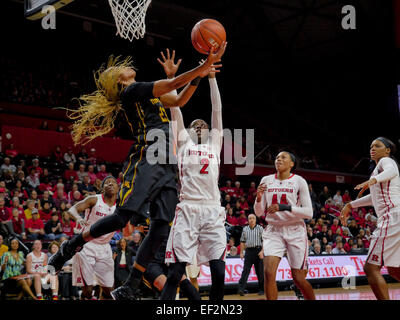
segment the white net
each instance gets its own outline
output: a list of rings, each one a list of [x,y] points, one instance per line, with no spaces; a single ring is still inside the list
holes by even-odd
[[[145,31],[145,20],[146,12],[152,0],[108,0],[114,17],[117,29],[117,35],[123,38],[127,39],[131,41],[135,38],[138,39],[144,37]]]

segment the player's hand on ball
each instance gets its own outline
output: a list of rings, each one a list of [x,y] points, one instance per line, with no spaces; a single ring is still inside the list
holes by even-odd
[[[277,204],[273,204],[267,208],[267,212],[268,214],[272,214],[278,211],[279,211],[279,205]]]
[[[157,61],[162,65],[167,76],[167,78],[173,78],[175,75],[183,59],[179,59],[175,65],[175,61],[174,63],[175,55],[175,50],[172,51],[172,56],[170,56],[170,52],[168,48],[166,50],[167,59],[165,56],[163,52],[161,50],[161,55],[163,59],[163,61],[159,58],[157,58]]]
[[[215,72],[210,72],[208,75],[209,78],[215,78]],[[205,60],[203,59],[201,59],[199,63],[201,66],[204,62],[205,64]]]
[[[209,54],[207,58],[207,62],[210,64],[213,64],[220,61],[225,51],[227,45],[227,41],[223,41],[217,50],[215,47],[212,47]]]

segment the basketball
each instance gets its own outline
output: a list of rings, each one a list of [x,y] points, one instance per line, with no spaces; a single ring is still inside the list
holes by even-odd
[[[194,47],[197,51],[203,54],[208,54],[212,47],[218,48],[222,42],[226,40],[226,34],[225,29],[221,23],[216,20],[212,19],[204,19],[196,23],[192,30],[191,35],[191,40]]]

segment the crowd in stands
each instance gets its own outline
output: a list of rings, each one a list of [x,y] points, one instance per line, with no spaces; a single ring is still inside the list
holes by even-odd
[[[81,231],[69,214],[67,209],[87,196],[101,193],[101,181],[110,174],[107,163],[97,157],[93,148],[89,153],[83,148],[78,154],[74,154],[70,148],[63,150],[59,145],[49,157],[43,158],[20,155],[12,144],[0,156],[0,254],[2,289],[7,288],[6,279],[32,272],[26,265],[27,257],[30,251],[44,252],[48,255],[54,254],[62,242]],[[314,217],[306,223],[311,254],[332,254],[365,253],[369,246],[371,234],[376,227],[376,217],[372,208],[362,208],[354,211],[346,226],[342,226],[338,218],[341,208],[352,199],[346,190],[342,196],[340,189],[334,195],[326,186],[318,195],[309,184],[309,188],[314,210]],[[226,210],[227,250],[229,256],[240,256],[240,237],[242,228],[248,224],[248,215],[253,212],[253,207],[256,196],[257,186],[256,179],[244,188],[239,180],[233,181],[228,179],[220,189],[222,205]],[[146,233],[145,228],[128,224],[124,229],[116,232],[110,243],[115,261],[115,284],[121,284],[126,278],[133,263],[139,246]],[[62,299],[74,299],[78,297],[78,289],[72,286],[71,277],[71,261],[69,261],[57,278],[58,293]],[[32,296],[29,288],[33,286],[33,297],[40,299],[43,295],[35,289],[35,277],[17,279],[15,283],[20,288],[19,297],[23,295]],[[112,173],[120,184],[121,176],[121,165],[113,167]],[[258,224],[266,226],[265,217],[259,217]],[[55,292],[52,297],[57,299]]]

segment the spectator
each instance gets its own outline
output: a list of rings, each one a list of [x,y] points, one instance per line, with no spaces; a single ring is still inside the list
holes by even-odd
[[[114,276],[115,282],[113,286],[118,287],[124,283],[127,279],[132,268],[133,262],[134,252],[129,246],[128,248],[126,239],[123,238],[118,241],[117,245],[117,249],[114,253],[113,256],[115,264],[114,265]]]
[[[78,177],[80,182],[83,183],[85,175],[86,176],[88,176],[88,174],[89,173],[85,172],[85,166],[84,164],[80,164],[79,166],[79,170],[77,172]]]
[[[245,196],[241,196],[240,199],[240,206],[241,210],[244,210],[246,214],[247,213],[249,212],[250,208],[246,200]]]
[[[2,256],[2,255],[9,250],[8,246],[6,246],[3,242],[3,237],[4,236],[0,235],[0,260]]]
[[[230,237],[227,245],[226,251],[229,252],[231,248],[232,247],[236,247],[235,244],[235,239],[234,237]],[[240,251],[240,247],[236,249],[238,249],[238,251]]]
[[[309,184],[308,186],[311,199],[313,203],[315,203],[319,200],[317,200],[317,196],[313,189],[312,184]]]
[[[319,200],[322,205],[324,205],[327,200],[331,197],[329,190],[327,186],[324,186],[323,190],[320,194],[319,196]]]
[[[315,237],[316,238],[317,235],[314,233],[312,228],[310,228],[312,227],[308,225],[307,228],[307,234],[308,240],[312,241]]]
[[[328,228],[327,224],[322,224],[321,229],[321,231],[316,234],[318,235],[316,235],[319,240],[322,240],[323,237],[328,237]]]
[[[319,243],[315,243],[313,247],[313,250],[309,253],[313,255],[316,254],[314,255],[318,255],[322,254],[321,249],[321,245]]]
[[[46,190],[45,192],[44,190],[41,201],[41,205],[44,206],[45,203],[48,202],[50,206],[50,208],[56,207],[55,206],[55,204],[53,198],[51,196],[50,191]]]
[[[238,181],[236,181],[235,184],[233,197],[237,199],[238,199],[244,195],[243,187],[242,189],[240,186],[240,182]]]
[[[43,175],[43,170],[39,165],[39,160],[40,159],[36,158],[32,160],[32,164],[29,168],[28,166],[28,172],[31,172],[31,169],[34,168],[35,168],[36,172],[36,175],[39,177]]]
[[[245,211],[241,209],[241,205],[240,200],[237,200],[234,207],[233,208],[233,212],[235,216],[239,216],[241,213],[241,211]]]
[[[28,200],[27,203],[27,210],[26,208],[24,212],[25,216],[25,220],[27,220],[32,219],[32,215],[34,208],[38,213],[38,211],[35,207],[35,202],[32,200]],[[40,215],[37,216],[40,218]]]
[[[12,212],[14,208],[18,210],[19,214],[24,218],[25,216],[23,208],[23,205],[20,204],[20,199],[16,196],[15,195],[12,199],[12,202],[10,207],[8,209],[10,218],[12,216]]]
[[[26,223],[26,229],[28,230],[27,239],[30,240],[35,240],[43,238],[45,234],[43,221],[39,218],[38,210],[36,208],[32,208],[32,218],[27,220]]]
[[[238,255],[238,251],[237,247],[233,246],[233,248],[232,246],[228,252],[228,256],[233,257],[239,256]]]
[[[333,237],[333,238],[334,243],[338,237],[339,239],[339,236],[342,241],[343,239],[342,234],[342,230],[341,228],[337,228],[336,231],[336,232]]]
[[[60,244],[56,241],[51,242],[48,246],[48,248],[47,257],[49,258],[59,250],[60,246]]]
[[[70,238],[71,237],[75,234],[76,222],[72,220],[71,221],[70,214],[66,211],[65,210],[62,214],[62,233],[66,235],[66,236]]]
[[[365,251],[365,248],[364,243],[362,239],[363,238],[358,237],[357,240],[357,248],[362,249],[362,251]]]
[[[61,203],[68,203],[67,195],[64,191],[64,185],[60,184],[57,185],[57,190],[55,196],[53,197],[56,209],[60,210]]]
[[[318,220],[317,218],[317,221],[314,227],[314,231],[317,231],[315,232],[320,233],[322,231],[323,225],[323,221],[320,217]]]
[[[356,220],[352,219],[354,220],[351,220],[348,226],[348,228],[353,237],[357,237],[359,233],[359,227],[356,222]]]
[[[341,241],[337,241],[336,244],[336,246],[332,251],[333,254],[346,254],[346,252],[343,247],[343,242]]]
[[[106,168],[106,167],[103,163],[100,167],[100,171],[97,173],[96,177],[102,181],[105,180],[103,179],[110,175],[110,173],[107,173]]]
[[[5,200],[4,198],[0,196],[0,223],[3,223],[9,220],[10,218],[9,210],[5,207]]]
[[[231,197],[230,198],[234,197],[235,191],[233,187],[231,185],[231,180],[227,180],[226,182],[226,186],[221,188],[220,190],[225,194],[227,194]]]
[[[228,223],[230,227],[231,226],[237,226],[239,225],[238,220],[238,218],[233,215],[233,209],[231,208],[229,208],[227,212],[226,223]]]
[[[37,192],[36,190],[32,190],[30,194],[30,196],[28,200],[34,201],[35,207],[36,208],[40,210],[41,206],[40,199],[39,200]]]
[[[23,200],[29,199],[28,198],[28,194],[26,189],[22,180],[18,179],[19,180],[16,180],[15,190],[17,190],[21,193],[20,194],[18,197]],[[22,200],[21,203],[23,202]]]
[[[11,164],[11,161],[9,157],[5,157],[4,159],[4,163],[1,165],[0,170],[0,176],[2,173],[3,175],[6,170],[12,171],[11,172],[13,176],[16,172],[16,168],[15,165]]]
[[[102,191],[102,181],[100,179],[96,178],[95,182],[93,187],[94,187],[96,194],[100,194]]]
[[[349,229],[346,227],[342,227],[342,235],[343,239],[347,240],[346,241],[352,236],[349,232]]]
[[[244,211],[240,211],[240,215],[238,219],[239,226],[243,227],[247,225],[248,223],[246,215]]]
[[[85,166],[87,164],[89,157],[88,153],[86,152],[86,148],[82,148],[80,152],[77,155],[78,161],[79,163],[84,165]]]
[[[111,240],[110,241],[110,245],[112,249],[112,251],[115,251],[117,246],[118,241],[123,238],[122,233],[118,231],[119,232],[115,232]]]
[[[7,192],[9,192],[10,189],[14,188],[15,184],[13,175],[12,174],[11,170],[4,170],[3,178]]]
[[[342,195],[342,200],[344,204],[345,204],[351,201],[351,198],[348,190],[345,190],[345,192],[343,196]]]
[[[90,150],[90,154],[88,160],[91,165],[96,166],[97,166],[98,162],[98,160],[96,154],[96,150],[95,148],[91,148]]]
[[[79,187],[77,183],[74,183],[72,186],[71,192],[70,190],[67,195],[68,202],[70,202],[71,203],[74,199],[74,192],[79,191]]]
[[[328,242],[332,242],[333,240],[333,233],[331,229],[329,229],[327,235]]]
[[[11,143],[8,149],[7,148],[5,152],[6,156],[7,156],[13,159],[14,158],[18,155],[18,151],[15,148],[13,143]]]
[[[16,239],[12,239],[10,243],[11,250],[5,253],[4,253],[0,260],[1,271],[3,272],[2,278],[3,286],[1,292],[2,300],[4,300],[6,293],[10,291],[15,288],[22,288],[21,292],[18,296],[17,300],[21,300],[24,293],[27,293],[32,299],[37,300],[36,296],[33,293],[30,288],[32,282],[30,278],[23,278],[17,276],[21,276],[25,261],[23,252],[19,250],[19,241]]]
[[[35,168],[31,168],[30,173],[30,175],[26,178],[26,182],[28,186],[28,188],[33,189],[39,188],[40,182],[38,175],[36,174],[36,170]]]
[[[93,165],[89,165],[88,168],[88,175],[90,179],[90,184],[94,184],[97,178],[96,174],[94,172],[94,167]]]
[[[94,187],[90,184],[90,177],[87,175],[86,175],[83,180],[83,183],[80,188],[82,193],[84,197],[91,195],[96,195]]]
[[[250,184],[250,188],[248,189],[248,193],[247,200],[251,205],[255,203],[254,202],[256,198],[257,189],[256,184],[253,180]]]
[[[343,205],[343,200],[341,195],[341,191],[339,190],[337,190],[335,196],[333,198],[334,204],[339,207]]]
[[[50,241],[58,240],[62,237],[63,237],[67,236],[63,233],[63,229],[60,220],[59,222],[59,217],[57,213],[53,212],[51,215],[51,219],[48,221],[44,227],[45,233],[44,239],[47,240],[52,240]]]
[[[33,246],[32,252],[27,255],[26,263],[26,267],[27,273],[32,275],[33,279],[36,296],[39,300],[44,300],[42,293],[42,281],[46,282],[50,282],[53,300],[58,300],[58,279],[57,275],[48,274],[45,267],[48,261],[47,256],[42,250],[42,244],[40,240],[35,240]],[[48,280],[44,280],[46,277]]]
[[[340,229],[340,234],[342,234],[342,231],[340,226],[339,225],[339,219],[335,218],[333,221],[333,224],[330,229],[331,229],[333,234],[336,234],[337,229]]]
[[[50,203],[49,202],[45,202],[43,207],[42,210],[39,210],[39,215],[41,219],[42,219],[44,223],[47,223],[51,218],[52,213],[55,213],[56,211],[56,209],[55,208],[51,209],[50,207]]]
[[[56,146],[56,148],[54,152],[52,153],[51,157],[53,162],[61,164],[64,162],[64,158],[62,153],[61,148],[60,146]]]
[[[64,155],[64,162],[69,163],[73,162],[71,163],[75,164],[76,162],[76,158],[74,153],[73,152],[71,147],[68,147],[67,151]]]
[[[231,200],[231,196],[228,194],[226,194],[223,201],[222,202],[222,206],[226,208],[226,207],[229,203],[230,206],[232,206]]]
[[[66,169],[64,173],[64,179],[69,182],[73,181],[74,182],[80,181],[77,173],[74,169],[74,164],[73,162],[69,162],[67,171]]]
[[[332,246],[329,244],[327,244],[325,248],[325,251],[322,252],[322,254],[333,254]]]
[[[12,216],[11,220],[10,229],[11,234],[16,237],[20,240],[26,240],[27,238],[26,239],[25,225],[24,214],[21,214],[18,208],[13,208],[12,212]]]
[[[78,202],[82,200],[83,200],[83,196],[81,195],[80,191],[74,191],[72,200],[68,203],[72,206],[76,204]]]
[[[48,171],[45,167],[43,177],[40,178],[41,183],[40,184],[38,188],[41,192],[48,191],[52,191],[53,187],[52,183],[50,181],[49,176],[45,176],[46,172],[48,175]]]
[[[346,243],[345,243],[343,247],[348,254],[351,249],[354,243],[354,242],[353,238],[349,238]]]
[[[139,231],[135,231],[132,236],[133,236],[133,240],[131,241],[129,241],[128,245],[132,250],[132,255],[133,259],[132,263],[133,262],[139,249],[139,248],[142,243],[142,237]]]
[[[240,257],[243,261],[244,258],[244,264],[240,280],[238,286],[238,294],[242,296],[244,295],[245,286],[246,286],[249,274],[253,264],[257,275],[259,292],[258,291],[259,296],[264,294],[264,285],[263,262],[263,252],[262,245],[263,241],[262,237],[263,229],[261,226],[256,224],[256,217],[254,214],[250,214],[248,218],[248,225],[243,229],[240,241]]]

